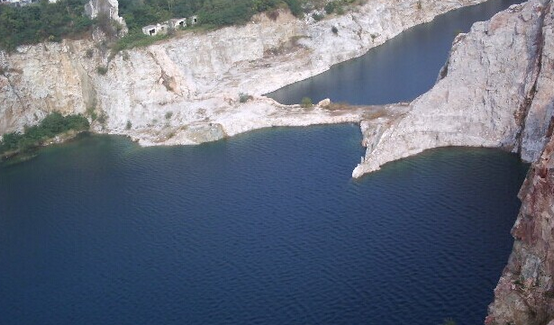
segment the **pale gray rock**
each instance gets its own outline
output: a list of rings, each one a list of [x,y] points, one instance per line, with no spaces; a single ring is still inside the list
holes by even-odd
[[[485,0],[452,0],[448,1],[428,0],[373,0],[342,16],[331,16],[319,22],[298,19],[282,9],[275,21],[263,14],[253,17],[252,21],[244,26],[229,27],[209,32],[182,32],[178,37],[144,48],[123,51],[112,58],[95,35],[92,40],[66,40],[60,43],[50,43],[19,47],[16,54],[0,53],[0,134],[22,130],[24,126],[36,124],[49,112],[58,111],[66,114],[93,111],[106,123],[93,122],[93,130],[97,132],[128,135],[143,145],[184,144],[196,144],[201,137],[184,132],[181,127],[201,123],[220,124],[224,135],[229,136],[255,129],[280,125],[305,125],[325,123],[360,122],[363,111],[335,112],[316,107],[310,111],[282,105],[261,96],[266,93],[325,71],[332,65],[361,55],[410,27],[431,20],[436,16],[450,10],[479,3]],[[91,17],[105,11],[116,20],[116,0],[91,0],[87,9]],[[246,103],[239,103],[238,98],[242,92],[253,97]],[[164,115],[169,111],[173,112],[173,117],[166,122]],[[337,35],[331,31],[332,25],[340,29]],[[133,126],[129,131],[126,126],[128,120]],[[208,135],[204,139],[217,139]]]
[[[521,148],[521,157],[526,161],[536,161],[539,157],[548,139],[548,130],[554,111],[554,32],[552,26],[554,26],[552,9],[545,15],[545,23],[542,32],[540,43],[542,55],[540,59],[540,73],[535,83],[534,95],[529,99],[532,100],[524,125]]]
[[[544,18],[547,7],[537,0],[532,0],[524,4],[512,6],[507,10],[496,15],[489,21],[475,23],[468,34],[461,34],[456,37],[447,64],[441,73],[441,78],[431,90],[413,101],[406,115],[393,123],[388,128],[377,133],[378,139],[367,139],[375,136],[374,132],[364,133],[364,143],[370,143],[363,162],[353,171],[354,178],[378,169],[385,163],[413,155],[431,148],[452,146],[497,147],[517,152],[523,147],[527,152],[542,151],[541,145],[535,141],[542,133],[543,139],[549,120],[544,122],[552,103],[549,99],[553,93],[548,87],[550,69],[543,69],[541,86],[544,100],[529,109],[535,95],[535,83],[541,69],[541,60],[543,29],[552,29],[549,19],[545,26]],[[526,124],[530,130],[525,132],[527,140],[520,145],[521,134]],[[527,115],[530,110],[533,114]]]

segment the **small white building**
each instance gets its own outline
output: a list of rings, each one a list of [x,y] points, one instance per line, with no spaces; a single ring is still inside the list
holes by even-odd
[[[179,18],[171,19],[167,21],[153,25],[149,25],[142,28],[142,31],[144,34],[149,36],[162,35],[167,33],[169,29],[176,29],[183,28],[187,27],[187,21],[191,25],[195,25],[198,21],[197,16],[192,16],[189,18]]]
[[[145,26],[142,28],[142,32],[147,35],[152,36],[156,35],[157,33],[157,26],[155,25],[147,25],[149,26]]]
[[[169,26],[166,21],[165,23],[161,23],[154,25],[149,25],[142,28],[142,32],[147,35],[151,36],[160,35],[166,34],[169,28]]]
[[[175,19],[170,19],[168,22],[169,27],[174,29],[185,28],[187,25],[186,21],[187,19],[185,18],[179,18]]]

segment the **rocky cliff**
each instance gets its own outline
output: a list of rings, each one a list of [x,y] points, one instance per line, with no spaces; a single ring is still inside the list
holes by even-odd
[[[534,162],[519,195],[522,202],[522,208],[512,231],[515,241],[511,256],[495,291],[495,300],[489,308],[489,315],[484,323],[489,325],[554,325],[554,140],[551,136],[554,128],[554,8],[550,0],[531,0],[523,4],[513,6],[486,22],[476,23],[468,34],[461,34],[455,39],[449,60],[440,73],[437,83],[430,91],[408,104],[402,104],[407,113],[396,117],[389,116],[361,122],[367,153],[352,175],[356,177],[375,170],[387,162],[409,156],[430,148],[453,146],[497,147],[519,153],[524,160]]]
[[[368,149],[362,162],[353,172],[354,178],[380,168],[384,163],[409,156],[431,148],[453,146],[497,147],[520,153],[525,161],[534,161],[539,156],[546,141],[546,133],[553,112],[552,71],[552,22],[550,2],[532,0],[524,4],[516,5],[496,15],[490,21],[475,23],[468,34],[461,34],[455,39],[449,59],[439,75],[439,80],[432,89],[409,104],[409,112],[399,120],[384,119],[362,122],[364,142]]]
[[[554,319],[554,209],[554,139],[550,139],[541,156],[531,169],[519,194],[522,201],[522,206],[516,222],[512,230],[512,234],[515,239],[513,250],[507,265],[495,290],[495,302],[489,306],[489,315],[485,321],[485,325],[554,325]],[[551,135],[552,129],[547,134]]]
[[[49,112],[84,113],[103,117],[93,124],[94,131],[129,135],[144,145],[159,144],[190,144],[213,140],[254,129],[278,125],[303,125],[323,123],[356,122],[363,118],[361,111],[337,112],[319,107],[309,110],[281,105],[262,96],[285,85],[304,79],[324,71],[334,64],[363,54],[370,48],[378,45],[410,27],[431,20],[437,15],[456,8],[478,3],[484,0],[455,0],[447,1],[425,0],[374,0],[345,15],[329,17],[319,22],[312,19],[300,20],[281,10],[275,20],[259,14],[248,25],[207,32],[185,32],[170,40],[145,48],[123,51],[113,57],[109,55],[100,39],[76,40],[20,47],[15,54],[0,53],[0,134],[22,129],[26,125],[35,124]],[[103,4],[115,2],[94,0],[88,9],[92,13],[101,9]],[[239,100],[240,92],[253,97],[244,103]],[[332,32],[333,25],[338,29],[337,33]]]
[[[544,21],[541,31],[540,45],[541,49],[538,65],[540,70],[534,84],[534,94],[527,103],[527,115],[521,137],[521,156],[534,162],[519,194],[522,206],[512,232],[515,242],[509,261],[495,290],[495,301],[489,306],[489,315],[485,321],[485,325],[554,325],[554,139],[552,135],[554,128],[554,61],[552,56],[554,52],[554,36],[553,32],[554,10],[551,1],[544,1]]]
[[[321,106],[309,109],[281,105],[261,95],[283,86],[322,72],[334,64],[359,55],[410,27],[451,9],[480,2],[468,0],[445,1],[423,0],[373,0],[353,13],[316,22],[309,20],[299,21],[283,10],[274,21],[262,14],[244,27],[231,27],[205,33],[184,33],[176,38],[147,48],[124,51],[111,58],[99,38],[76,40],[20,47],[15,54],[0,53],[0,135],[38,122],[49,112],[94,114],[100,117],[93,125],[97,132],[126,134],[145,144],[188,144],[210,141],[249,130],[277,125],[303,125],[360,121],[367,153],[353,173],[356,177],[377,169],[387,162],[440,146],[475,146],[498,147],[520,153],[525,160],[535,162],[520,193],[523,205],[512,232],[516,240],[511,257],[495,292],[495,298],[486,321],[487,325],[554,325],[554,259],[551,248],[554,236],[554,181],[553,176],[554,143],[552,139],[554,104],[554,39],[553,30],[554,10],[550,0],[533,0],[521,5],[515,5],[486,22],[476,23],[468,34],[460,34],[454,42],[450,57],[433,89],[412,102],[380,108],[343,111]],[[331,31],[332,25],[338,28],[337,35]],[[241,93],[246,94],[245,101],[238,98]],[[100,1],[91,10],[102,7]]]

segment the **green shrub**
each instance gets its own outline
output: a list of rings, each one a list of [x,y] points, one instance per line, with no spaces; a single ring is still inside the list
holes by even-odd
[[[98,118],[97,121],[102,125],[104,125],[106,123],[107,119],[107,115],[103,112]]]
[[[89,30],[92,24],[91,20],[84,16],[84,5],[89,0],[61,0],[55,3],[49,3],[48,0],[41,0],[40,2],[21,7],[14,7],[6,5],[0,5],[0,44],[0,48],[4,50],[11,51],[15,50],[17,46],[25,44],[32,44],[47,40],[50,41],[59,41],[64,37],[80,35],[82,33]]]
[[[323,14],[315,13],[313,15],[312,13],[312,18],[316,21],[321,21],[324,17],[324,15]]]
[[[85,114],[89,116],[92,120],[96,120],[97,116],[95,109],[95,104],[91,105],[92,106],[87,107]]]
[[[248,94],[244,93],[240,93],[239,96],[239,102],[241,103],[245,103],[251,99],[253,99],[251,98],[253,97]]]
[[[173,117],[173,112],[166,112],[165,115],[165,119],[167,120],[171,119],[172,115]]]
[[[330,1],[332,2],[327,3],[324,8],[327,14],[332,14],[335,10],[337,6],[337,3],[334,1]]]
[[[302,98],[301,103],[300,102],[301,107],[306,108],[311,108],[313,105],[311,98],[307,97],[303,97],[305,98]]]
[[[24,133],[9,133],[4,135],[3,139],[0,143],[0,154],[12,151],[26,152],[36,147],[41,145],[44,141],[71,130],[79,131],[85,131],[89,129],[90,125],[87,119],[81,115],[72,115],[64,116],[59,113],[55,112],[46,116],[38,125],[30,127],[25,127]]]
[[[101,75],[105,75],[108,71],[108,68],[104,66],[101,66],[97,67],[97,73]]]
[[[126,123],[125,129],[128,130],[130,130],[132,127],[132,123],[128,120]]]
[[[123,50],[130,49],[137,47],[145,47],[155,43],[155,42],[166,39],[170,36],[166,35],[162,35],[148,36],[140,32],[134,32],[130,33],[126,36],[119,39],[117,41],[112,47],[111,50],[113,55]]]
[[[338,34],[338,28],[336,26],[332,26],[331,30],[333,34]]]

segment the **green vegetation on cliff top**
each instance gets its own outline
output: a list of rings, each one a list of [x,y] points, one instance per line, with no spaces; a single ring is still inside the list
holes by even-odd
[[[25,44],[32,44],[44,41],[59,41],[65,37],[79,37],[81,34],[89,29],[93,22],[84,15],[84,6],[87,0],[61,0],[56,3],[49,3],[48,0],[42,0],[38,3],[21,7],[14,7],[7,5],[0,5],[0,48],[9,51],[13,51],[17,46]]]
[[[174,18],[189,17],[193,15],[198,15],[199,23],[214,27],[247,23],[255,13],[266,12],[281,8],[288,8],[295,16],[299,17],[314,9],[324,9],[328,14],[343,12],[344,7],[365,2],[365,0],[334,0],[330,1],[324,0],[137,0],[119,0],[120,15],[122,15],[131,31],[138,30],[144,26]]]
[[[127,48],[153,43],[142,40],[143,36],[141,31],[142,27],[175,18],[198,16],[199,25],[208,28],[247,23],[255,13],[270,12],[280,8],[287,8],[296,16],[302,16],[304,12],[316,9],[325,9],[328,14],[343,12],[342,7],[365,2],[365,0],[334,0],[330,2],[325,0],[119,0],[119,13],[125,20],[129,29],[131,39],[118,46],[122,48]],[[0,49],[12,51],[19,45],[28,44],[33,44],[44,41],[59,41],[63,38],[80,37],[95,24],[106,31],[107,23],[104,16],[91,21],[84,13],[84,6],[89,0],[60,0],[56,3],[50,3],[46,0],[40,0],[40,2],[22,7],[16,7],[0,4]],[[276,18],[278,14],[274,11],[269,17]]]

